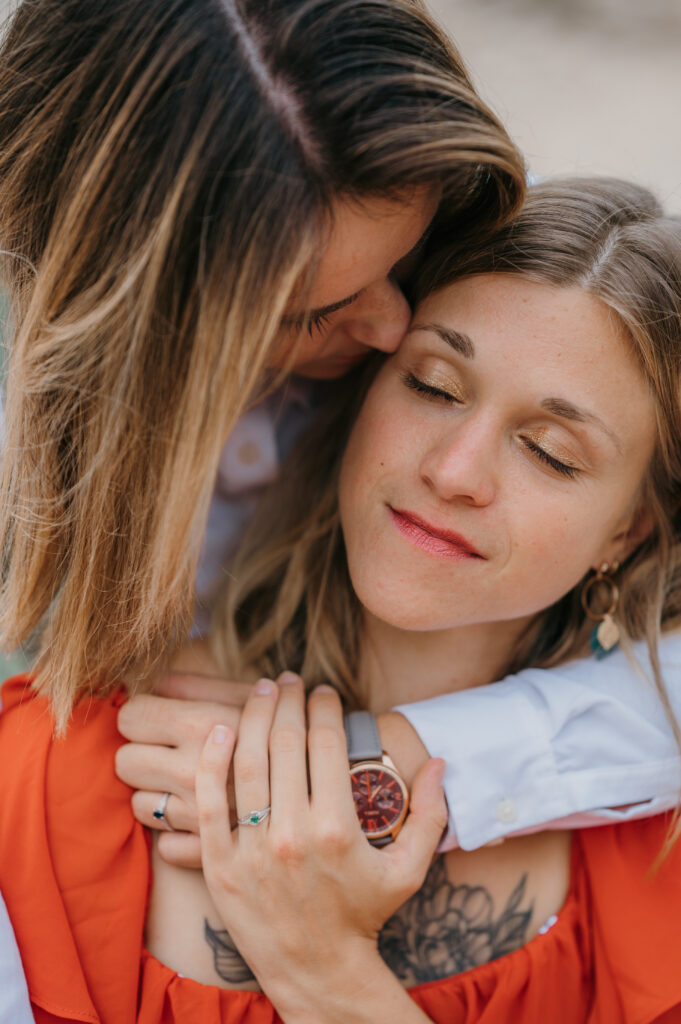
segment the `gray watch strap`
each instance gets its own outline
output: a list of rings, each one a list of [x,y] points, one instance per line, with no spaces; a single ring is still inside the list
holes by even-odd
[[[344,714],[344,721],[348,751],[349,762],[356,762],[362,760],[381,760],[383,755],[382,747],[375,717],[370,711],[357,711]]]

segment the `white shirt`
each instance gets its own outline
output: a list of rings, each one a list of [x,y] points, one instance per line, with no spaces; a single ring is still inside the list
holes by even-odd
[[[27,988],[18,951],[3,899],[0,894],[0,1024],[34,1024],[34,1019],[30,1009]]]
[[[444,758],[447,763],[444,786],[450,812],[450,829],[441,849],[459,845],[470,850],[517,832],[598,825],[656,813],[675,806],[681,784],[681,760],[671,729],[653,686],[628,661],[620,650],[603,660],[585,659],[550,670],[529,669],[498,683],[397,708],[415,728],[431,755]],[[245,414],[224,448],[197,579],[198,596],[208,594],[226,568],[261,489],[275,478],[282,460],[315,405],[305,388],[295,386],[288,390],[286,404],[276,395]],[[0,1005],[22,1005],[26,990],[10,928],[0,919],[0,965],[8,965],[1,992]],[[660,644],[663,674],[673,707],[681,718],[681,634],[664,637]],[[648,663],[643,645],[636,647],[643,669]],[[20,1014],[7,1019],[23,1024]],[[206,625],[198,616],[198,629]]]

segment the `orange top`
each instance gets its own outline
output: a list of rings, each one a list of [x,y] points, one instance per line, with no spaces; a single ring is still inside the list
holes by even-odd
[[[52,740],[52,721],[46,702],[32,695],[29,677],[17,677],[3,685],[0,724],[1,797],[0,804],[0,885],[16,932],[37,1024],[55,1024],[66,1021],[117,1024],[277,1024],[280,1019],[265,995],[202,985],[166,968],[145,950],[143,937],[151,877],[148,835],[131,815],[129,790],[114,774],[114,752],[122,741],[116,729],[116,713],[125,696],[81,702],[65,740]],[[418,986],[410,994],[427,1015],[440,1024],[641,1024],[681,1022],[681,843],[651,880],[647,875],[665,834],[666,821],[652,818],[644,822],[589,830],[575,836],[571,890],[554,926],[518,951],[454,977]]]

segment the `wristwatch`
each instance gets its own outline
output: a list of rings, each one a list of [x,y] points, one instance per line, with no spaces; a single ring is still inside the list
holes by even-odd
[[[349,712],[344,716],[353,798],[362,830],[371,844],[377,846],[387,845],[395,839],[403,824],[407,814],[409,802],[409,794],[407,786],[390,758],[382,749],[375,717],[370,711]]]

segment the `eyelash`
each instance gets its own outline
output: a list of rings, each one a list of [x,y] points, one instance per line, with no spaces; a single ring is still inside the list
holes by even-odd
[[[419,379],[412,372],[407,372],[401,375],[403,383],[412,390],[430,399],[441,399],[453,404],[457,403],[457,398],[445,390],[427,384]]]
[[[573,480],[578,474],[577,468],[568,465],[556,459],[533,442],[527,439],[522,440],[528,450],[534,453],[540,460],[544,462],[560,474]]]
[[[293,330],[301,330],[305,329],[311,337],[314,330],[319,330],[329,322],[331,315],[330,313],[322,313],[306,318],[302,318],[295,320],[289,320],[288,323]]]
[[[308,333],[310,337],[315,329],[320,329],[328,323],[330,319],[330,314],[326,314],[322,313],[311,317],[306,323]]]
[[[452,395],[442,389],[428,385],[409,371],[401,375],[403,383],[412,390],[431,400],[444,400],[451,404],[456,404],[458,400]],[[540,460],[565,477],[573,479],[578,475],[578,469],[559,461],[529,439],[524,438],[523,442],[526,448]]]

